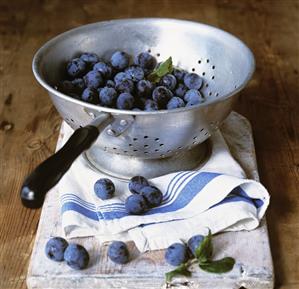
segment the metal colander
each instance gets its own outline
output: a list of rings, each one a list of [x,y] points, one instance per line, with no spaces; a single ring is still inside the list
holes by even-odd
[[[97,127],[101,132],[91,147],[85,153],[85,157],[93,167],[120,178],[128,178],[134,175],[143,175],[147,177],[153,177],[177,170],[193,168],[202,162],[207,153],[207,146],[202,144],[218,127],[230,112],[237,93],[243,88],[252,76],[254,69],[254,57],[246,45],[234,36],[219,29],[206,25],[188,21],[169,19],[147,19],[131,19],[107,21],[83,26],[64,33],[47,42],[36,54],[33,61],[33,71],[37,80],[49,93],[55,106],[63,118],[74,130],[91,124]],[[182,108],[174,110],[163,110],[151,112],[118,110],[82,102],[57,91],[54,87],[63,78],[66,62],[84,52],[94,52],[108,61],[115,50],[121,50],[133,55],[143,52],[148,51],[157,58],[158,62],[165,60],[171,55],[175,66],[198,73],[204,80],[202,91],[206,101],[198,106]]]

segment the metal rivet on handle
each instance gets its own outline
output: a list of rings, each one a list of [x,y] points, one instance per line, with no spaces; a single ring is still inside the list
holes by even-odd
[[[88,114],[93,120],[95,118],[95,114],[92,112],[88,112]]]
[[[120,125],[122,126],[126,126],[128,124],[127,120],[123,119],[121,120],[120,121]]]
[[[107,129],[107,134],[111,136],[115,136],[116,132],[112,129]]]

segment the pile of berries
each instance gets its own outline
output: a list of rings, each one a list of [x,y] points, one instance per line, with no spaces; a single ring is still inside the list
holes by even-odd
[[[162,63],[157,64],[156,58],[147,52],[143,52],[135,56],[133,60],[126,52],[120,51],[116,51],[111,57],[109,61],[105,61],[101,59],[94,53],[84,53],[68,62],[66,68],[67,80],[62,81],[56,88],[62,92],[77,99],[90,103],[106,107],[115,108],[124,110],[145,111],[153,111],[165,109],[173,109],[191,106],[199,104],[206,101],[200,91],[202,86],[203,80],[198,74],[189,72],[172,66],[172,61],[170,66],[163,73],[158,69],[162,68]]]

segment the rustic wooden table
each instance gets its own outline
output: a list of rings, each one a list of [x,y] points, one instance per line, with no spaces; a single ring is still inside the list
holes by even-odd
[[[0,6],[0,179],[0,288],[26,288],[25,281],[27,268],[38,223],[40,212],[26,209],[21,206],[18,193],[23,178],[42,160],[51,154],[54,150],[61,120],[43,89],[35,81],[31,71],[31,61],[34,53],[46,40],[68,29],[87,23],[116,18],[141,17],[169,17],[193,20],[217,26],[238,36],[251,47],[256,57],[257,67],[253,80],[241,94],[236,110],[246,116],[252,122],[261,180],[271,193],[272,202],[267,214],[276,276],[276,288],[287,289],[299,288],[299,201],[297,195],[299,180],[299,145],[298,141],[299,115],[299,78],[299,0],[248,1],[178,0],[140,1],[142,0],[103,1],[15,0],[6,1],[2,0]]]

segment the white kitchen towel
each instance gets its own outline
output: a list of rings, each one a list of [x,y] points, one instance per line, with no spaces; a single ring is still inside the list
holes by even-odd
[[[213,144],[211,156],[206,164],[198,170],[177,172],[149,180],[152,184],[156,186],[163,192],[163,202],[159,207],[148,210],[145,214],[136,216],[127,214],[124,205],[125,198],[130,195],[128,188],[128,183],[111,178],[117,188],[114,198],[104,201],[98,198],[94,193],[93,188],[94,184],[100,177],[108,177],[91,169],[87,164],[83,156],[79,157],[59,183],[58,188],[60,193],[62,220],[62,224],[66,237],[98,236],[100,242],[117,239],[125,241],[133,240],[140,252],[165,248],[174,242],[185,241],[195,234],[206,234],[209,227],[213,233],[224,231],[251,230],[256,228],[264,215],[269,203],[269,195],[266,189],[258,182],[246,178],[244,171],[232,156],[226,143],[220,131],[218,131],[210,138]],[[64,143],[72,132],[71,128],[64,122],[62,128],[63,138],[60,144]]]

